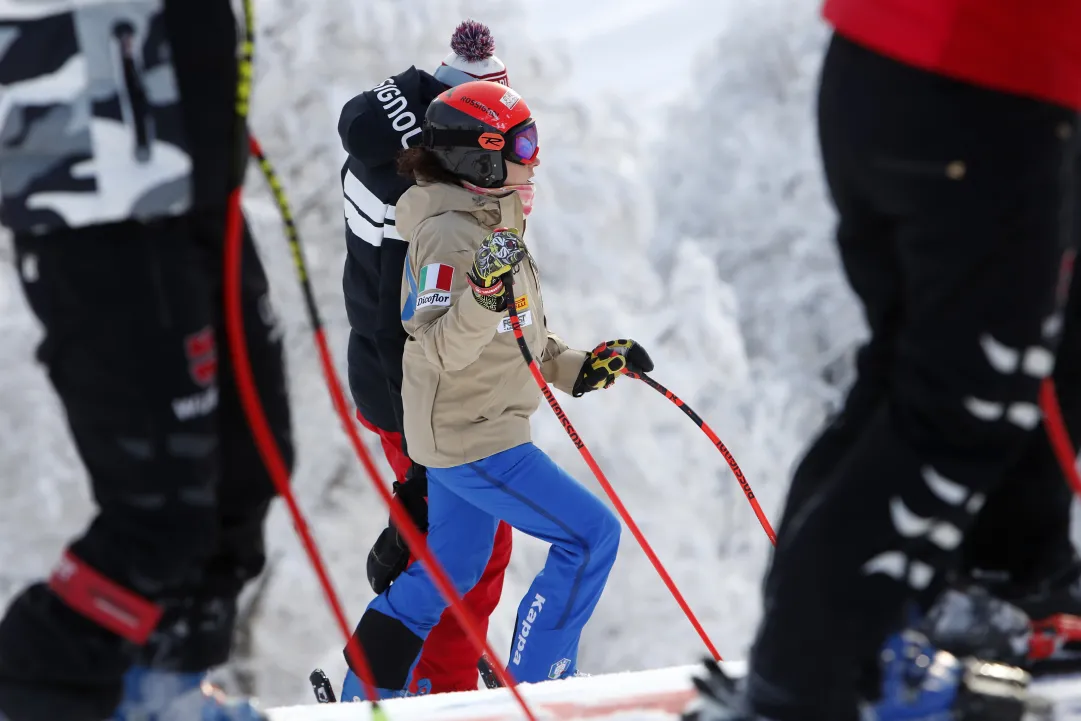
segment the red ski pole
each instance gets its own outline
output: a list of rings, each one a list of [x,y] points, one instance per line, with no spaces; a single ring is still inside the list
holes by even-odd
[[[372,718],[383,718],[382,710],[376,698],[374,679],[370,665],[362,650],[351,637],[338,596],[331,582],[321,555],[290,486],[290,474],[272,431],[260,398],[251,366],[243,320],[241,281],[244,230],[241,204],[243,172],[239,172],[240,180],[228,197],[223,244],[223,296],[225,333],[239,399],[257,451],[278,494],[285,502],[299,536],[333,613],[346,635],[348,656],[355,665],[366,694],[372,699]],[[243,0],[244,39],[238,64],[235,104],[237,141],[243,143],[246,135],[253,70],[255,35],[253,0]],[[249,143],[250,148],[258,148],[253,138]]]
[[[317,545],[289,484],[289,474],[266,417],[252,373],[243,324],[240,285],[242,242],[242,224],[240,207],[240,189],[236,189],[230,199],[225,247],[225,264],[224,293],[226,305],[226,332],[239,397],[256,446],[279,495],[285,502],[294,526],[337,622],[346,637],[348,653],[369,698],[376,699],[374,679],[369,662],[355,641],[346,622],[338,594],[334,588]],[[373,704],[373,717],[381,711],[376,700]]]
[[[644,373],[637,373],[624,369],[624,373],[628,376],[642,381],[666,397],[696,424],[714,444],[725,459],[740,485],[753,510],[772,545],[776,546],[776,537],[774,531],[747,480],[734,457],[717,435],[689,405],[664,386]]]
[[[533,377],[548,403],[617,510],[682,610],[715,659],[722,660],[719,653],[676,585],[644,536],[601,469],[555,398],[525,340],[514,300],[513,273],[504,273],[503,278],[509,318],[518,346]]]
[[[1039,397],[1040,406],[1043,412],[1045,429],[1056,457],[1066,480],[1077,496],[1081,499],[1081,477],[1076,466],[1076,453],[1069,436],[1068,430],[1061,412],[1054,381],[1049,376],[1041,382]]]

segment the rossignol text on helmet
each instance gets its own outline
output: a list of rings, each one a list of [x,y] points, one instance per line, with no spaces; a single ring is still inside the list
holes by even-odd
[[[527,165],[535,163],[539,152],[537,129],[527,104],[517,92],[501,84],[487,81],[472,81],[446,90],[431,103],[426,113],[423,134],[423,146],[435,154],[443,167],[456,176],[478,186],[488,188],[499,187],[507,176],[506,161]]]

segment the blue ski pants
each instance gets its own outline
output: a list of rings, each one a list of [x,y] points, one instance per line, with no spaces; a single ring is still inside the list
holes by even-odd
[[[566,677],[575,673],[580,633],[597,605],[617,553],[621,525],[611,510],[534,445],[527,443],[470,464],[445,469],[428,468],[429,547],[448,573],[460,594],[468,592],[481,576],[492,553],[495,531],[500,520],[527,534],[552,544],[545,564],[520,604],[515,632],[509,653],[508,670],[518,682],[535,682]],[[369,603],[368,609],[396,618],[419,638],[425,638],[448,606],[420,563],[411,564],[389,589]]]

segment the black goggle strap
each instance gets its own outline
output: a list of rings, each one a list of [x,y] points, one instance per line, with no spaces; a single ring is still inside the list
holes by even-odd
[[[471,130],[453,129],[437,129],[428,127],[423,130],[423,147],[432,148],[460,147],[485,149],[500,152],[506,144],[505,138],[497,132],[483,133]],[[494,136],[498,141],[493,140],[491,145],[486,145],[483,139],[488,136]]]

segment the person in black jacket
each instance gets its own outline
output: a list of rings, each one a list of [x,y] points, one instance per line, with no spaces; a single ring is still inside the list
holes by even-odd
[[[66,412],[67,421],[99,508],[88,529],[65,550],[47,582],[33,583],[14,598],[0,624],[0,719],[7,721],[250,721],[265,718],[247,702],[231,702],[203,686],[207,670],[228,660],[237,613],[237,595],[265,566],[263,522],[275,491],[251,438],[234,383],[223,331],[222,248],[229,197],[242,181],[248,142],[236,112],[238,77],[236,18],[227,0],[85,0],[0,7],[0,222],[12,232],[24,295],[45,331],[38,354]],[[243,240],[242,311],[254,377],[272,429],[288,465],[292,463],[291,425],[281,344],[274,329],[265,276],[246,228]]]
[[[409,459],[402,427],[402,357],[407,336],[402,326],[401,285],[408,245],[395,229],[394,205],[414,181],[397,173],[397,157],[402,150],[419,144],[424,115],[431,101],[449,87],[477,79],[508,84],[505,66],[494,54],[495,44],[487,26],[469,20],[456,27],[451,39],[451,52],[433,74],[412,67],[346,102],[337,127],[348,156],[341,170],[346,228],[347,255],[343,278],[344,298],[351,328],[348,349],[348,377],[360,424],[381,437],[383,449],[396,478],[393,488],[422,532],[427,529],[427,487],[425,469]],[[428,637],[408,689],[412,695],[476,689],[478,680],[477,665],[480,657],[451,613],[446,614]],[[500,523],[492,556],[482,578],[464,598],[471,610],[485,624],[498,603],[511,551],[511,528]],[[413,559],[396,528],[388,524],[369,553],[367,568],[369,581],[375,593],[383,592]],[[355,633],[364,648],[379,647],[378,641],[390,630],[359,625]],[[365,696],[352,668],[343,683],[342,700],[359,700]],[[371,659],[377,676],[386,656]]]

